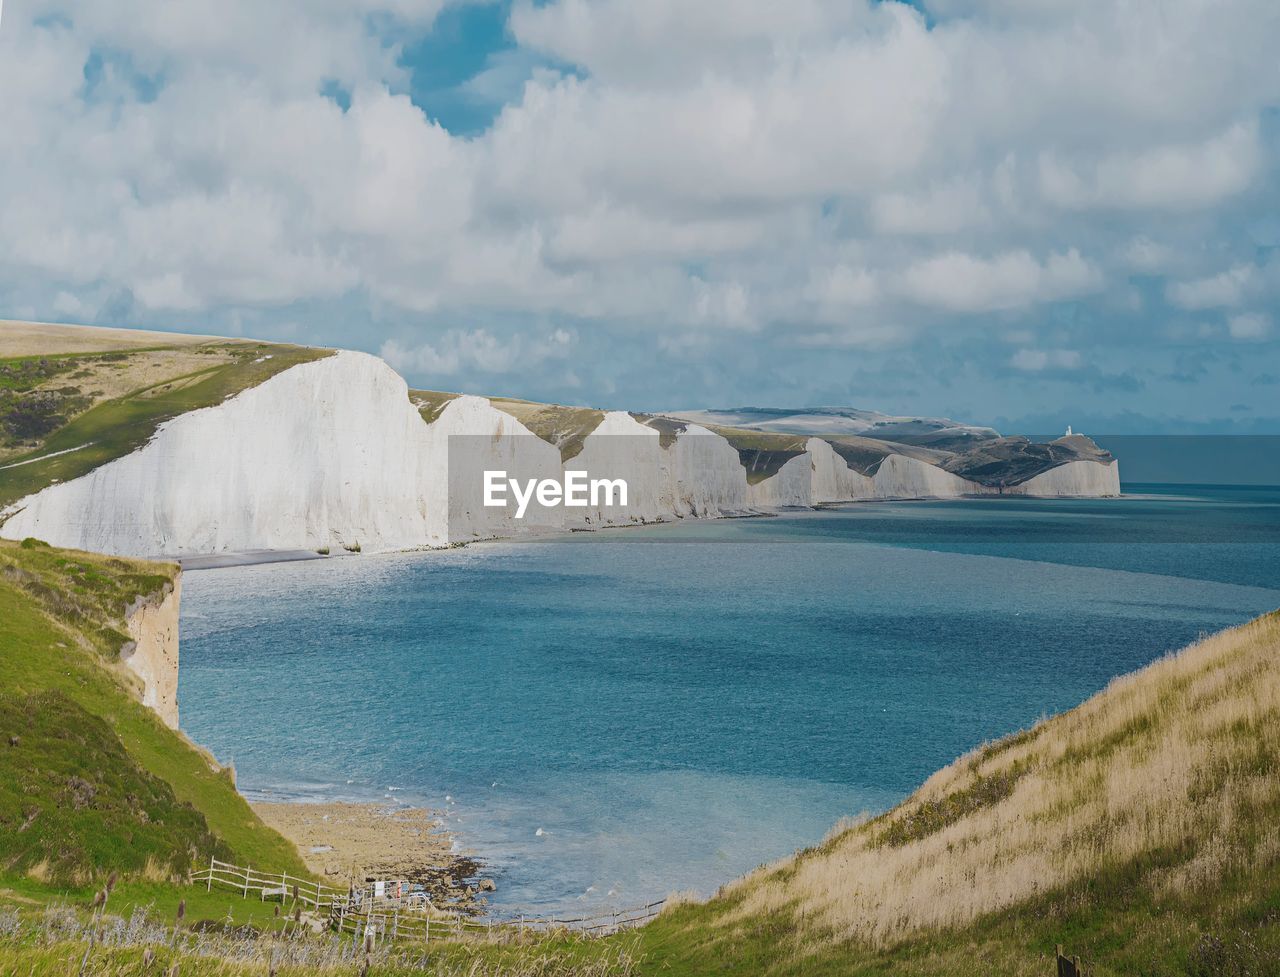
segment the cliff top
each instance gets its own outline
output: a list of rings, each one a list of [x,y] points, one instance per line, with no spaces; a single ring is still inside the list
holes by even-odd
[[[161,424],[183,413],[217,404],[296,365],[330,355],[332,351],[296,346],[126,330],[0,322],[0,508],[55,482],[73,479],[143,446]]]
[[[331,350],[191,335],[0,321],[0,509],[54,483],[74,479],[144,446],[163,422],[198,408],[213,406],[292,367],[332,354]],[[663,447],[668,447],[687,423],[699,423],[726,438],[737,451],[750,484],[768,479],[802,451],[808,436],[824,438],[854,472],[873,474],[886,456],[896,454],[914,458],[987,486],[1014,486],[1071,460],[1107,463],[1113,459],[1085,437],[1065,438],[1044,446],[943,418],[896,416],[852,408],[827,407],[796,410],[753,407],[722,411],[689,411],[666,415],[632,414],[639,422],[658,429]],[[574,458],[607,415],[603,409],[532,402],[516,398],[490,397],[490,402],[558,449],[564,462]],[[433,423],[458,394],[412,389],[409,396],[426,423]]]

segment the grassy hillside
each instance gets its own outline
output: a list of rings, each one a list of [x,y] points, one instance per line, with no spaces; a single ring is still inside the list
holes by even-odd
[[[596,942],[558,939],[501,946],[456,945],[444,940],[426,959],[412,949],[383,956],[370,974],[435,973],[723,975],[1051,975],[1055,943],[1084,958],[1091,976],[1264,977],[1280,972],[1280,612],[1218,635],[1115,682],[1084,705],[971,753],[934,775],[911,798],[881,816],[842,826],[821,844],[727,886],[710,902],[677,906],[638,932]],[[124,908],[153,904],[170,913],[181,895],[199,913],[256,918],[260,927],[282,925],[254,901],[161,884],[211,850],[235,861],[303,873],[292,847],[261,825],[210,760],[133,700],[117,673],[121,609],[136,597],[168,585],[173,567],[53,550],[40,544],[0,544],[0,863],[0,913],[6,899],[47,900],[58,888],[121,872]],[[32,922],[8,944],[0,918],[0,965],[53,974],[79,956],[85,937],[50,934]],[[272,943],[251,949],[237,936],[232,960],[183,956],[183,973],[256,973]],[[143,972],[140,945],[101,952],[120,973]],[[287,972],[343,972],[341,960],[332,967]]]
[[[494,407],[512,416],[540,438],[555,446],[560,450],[562,462],[567,462],[582,451],[586,437],[594,431],[604,419],[605,412],[597,409],[536,403],[506,398],[489,398]]]
[[[0,877],[29,878],[58,885],[80,885],[117,871],[122,877],[166,878],[184,875],[193,858],[222,857],[301,874],[306,873],[293,847],[262,824],[236,792],[228,773],[137,701],[117,655],[127,639],[122,618],[127,605],[170,584],[176,567],[0,541],[0,774]]]
[[[51,348],[73,347],[73,351],[54,354],[31,354],[40,337],[35,327],[21,330],[0,327],[0,508],[53,483],[73,479],[145,445],[162,423],[189,411],[214,405],[295,365],[330,355],[330,350],[224,340],[195,341],[190,337],[171,337],[171,342],[140,347],[139,342],[160,342],[164,335],[147,333],[132,345],[114,339],[112,334],[123,331],[44,327]],[[88,351],[74,347],[102,343],[106,348]],[[71,341],[78,333],[85,334],[77,344]]]
[[[641,933],[646,959],[660,960],[662,974],[1052,974],[1051,951],[1058,942],[1085,959],[1090,974],[1259,975],[1280,973],[1280,613],[1273,613],[1122,678],[1078,708],[974,752],[932,776],[913,797],[884,815],[840,830],[822,845],[746,877],[709,903],[672,912]]]
[[[845,435],[825,438],[834,450],[845,462],[848,468],[861,474],[871,476],[875,474],[884,458],[895,454],[916,459],[931,464],[938,465],[946,461],[950,456],[944,452],[912,445],[899,444],[867,437]]]
[[[945,469],[970,480],[994,486],[1010,486],[1017,485],[1059,465],[1081,460],[1109,464],[1114,457],[1084,436],[1073,435],[1045,443],[1034,443],[1023,437],[1012,437],[987,440],[965,453],[948,458],[941,464]]]
[[[711,425],[705,425],[710,430],[726,439],[738,452],[740,462],[745,470],[748,484],[757,484],[777,474],[787,462],[804,453],[810,436],[758,431]]]
[[[410,390],[410,399],[428,425],[435,422],[440,416],[449,402],[458,398],[461,394],[434,391]]]
[[[9,357],[37,355],[55,356],[72,353],[110,352],[162,347],[175,348],[200,345],[213,341],[226,342],[212,336],[120,328],[85,326],[6,320],[0,320],[0,346]]]

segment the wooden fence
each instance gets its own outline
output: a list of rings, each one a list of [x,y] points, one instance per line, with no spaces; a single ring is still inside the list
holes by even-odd
[[[211,858],[209,867],[191,875],[190,882],[194,885],[204,884],[209,892],[215,887],[237,891],[246,899],[252,895],[264,901],[277,899],[283,902],[296,902],[320,914],[327,914],[335,905],[347,901],[349,893],[313,881],[292,876],[287,873],[264,873]]]
[[[1087,977],[1079,956],[1066,957],[1063,947],[1060,943],[1056,948],[1056,977]]]
[[[284,873],[267,873],[210,858],[209,867],[191,875],[191,884],[238,892],[243,897],[297,905],[327,919],[331,927],[361,940],[411,940],[427,943],[434,939],[478,938],[504,941],[529,933],[572,932],[588,936],[602,936],[638,926],[658,915],[666,900],[626,909],[608,909],[589,915],[567,918],[508,912],[501,916],[474,917],[436,909],[422,892],[403,880],[384,881],[341,890]]]
[[[588,937],[601,937],[641,925],[659,914],[664,900],[643,906],[566,919],[531,915],[519,915],[505,918],[463,916],[458,914],[427,913],[390,907],[348,905],[337,908],[331,913],[330,922],[333,929],[351,935],[355,941],[370,941],[376,946],[389,939],[396,941],[408,940],[425,944],[441,939],[507,942],[529,935],[575,934]]]

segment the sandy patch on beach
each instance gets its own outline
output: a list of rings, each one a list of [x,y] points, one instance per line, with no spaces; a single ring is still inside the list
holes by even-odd
[[[481,866],[471,855],[453,850],[453,840],[434,812],[419,808],[394,808],[382,804],[330,803],[260,803],[251,805],[260,818],[295,844],[310,869],[329,878],[334,885],[380,880],[407,880],[422,883],[435,904],[467,906],[487,884],[478,878]]]

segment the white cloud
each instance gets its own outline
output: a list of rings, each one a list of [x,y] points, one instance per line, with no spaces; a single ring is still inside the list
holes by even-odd
[[[285,93],[311,93],[324,78],[353,83],[371,78],[405,80],[396,64],[399,49],[369,31],[368,18],[377,13],[410,25],[429,25],[449,0],[275,0],[266,4],[250,0],[184,0],[179,4],[154,0],[115,0],[107,4],[86,0],[37,0],[29,6],[29,16],[66,21],[76,36],[91,39],[96,45],[127,53],[140,72],[212,77],[230,73],[250,75],[262,87]],[[8,30],[22,27],[12,10]]]
[[[1041,154],[1039,164],[1041,189],[1049,201],[1064,208],[1125,208],[1178,210],[1210,207],[1245,190],[1257,177],[1262,157],[1256,123],[1238,124],[1201,143],[1190,145],[1162,145],[1075,163],[1060,159],[1052,153]]]
[[[1238,340],[1246,340],[1253,341],[1265,339],[1270,331],[1271,322],[1268,316],[1257,313],[1245,313],[1232,316],[1228,320],[1228,330],[1231,337]]]
[[[7,307],[90,319],[122,301],[130,314],[286,328],[305,309],[371,310],[368,344],[423,372],[510,371],[556,361],[555,328],[622,340],[643,334],[726,363],[742,330],[766,334],[784,346],[822,349],[988,338],[981,313],[1000,313],[997,335],[1017,334],[1021,369],[1069,368],[1062,351],[1098,339],[1074,324],[1051,336],[1041,306],[1076,299],[1116,327],[1103,343],[1127,332],[1166,336],[1171,310],[1260,310],[1199,325],[1243,339],[1268,339],[1276,289],[1242,228],[1248,215],[1275,211],[1276,148],[1264,117],[1280,99],[1280,6],[1270,1],[1137,0],[1119,7],[1052,0],[933,1],[930,19],[901,3],[860,0],[650,0],[520,0],[509,23],[520,45],[457,90],[482,102],[506,101],[491,129],[468,139],[449,133],[411,102],[402,46],[426,30],[447,0],[201,0],[37,1],[7,11],[0,37],[0,299]],[[524,347],[498,329],[457,328],[414,338],[411,323],[531,323]],[[328,81],[351,93],[347,112],[319,92]],[[86,65],[106,52],[103,81],[87,84]],[[1007,368],[1008,346],[989,354],[994,368]],[[538,66],[559,61],[580,66],[575,74]],[[1149,289],[1128,275],[1166,276]]]
[[[1167,289],[1168,299],[1181,309],[1194,310],[1237,306],[1242,302],[1255,277],[1254,267],[1247,265],[1240,265],[1215,275],[1184,282],[1171,283]]]
[[[952,234],[991,223],[991,215],[979,189],[973,181],[951,180],[941,183],[934,183],[916,193],[891,192],[878,195],[871,200],[871,216],[876,229],[887,233],[929,235]]]
[[[1024,348],[1015,352],[1010,360],[1010,365],[1019,370],[1027,372],[1040,372],[1047,369],[1070,370],[1079,369],[1083,361],[1080,353],[1074,350],[1060,349],[1045,350]]]
[[[757,324],[748,287],[738,281],[720,282],[705,282],[699,279],[693,282],[694,293],[688,318],[696,325],[751,329]]]
[[[815,321],[840,324],[847,322],[851,312],[872,306],[879,300],[881,293],[880,285],[874,274],[864,267],[853,267],[844,263],[829,267],[815,269],[811,272],[809,282],[805,290],[805,299],[813,305]]]
[[[988,259],[954,251],[913,263],[899,276],[898,287],[902,294],[920,304],[957,312],[978,312],[1011,309],[1087,294],[1102,287],[1101,273],[1074,248],[1064,253],[1053,253],[1043,263],[1024,250],[1006,252]]]
[[[1131,269],[1146,274],[1155,274],[1165,271],[1177,261],[1177,253],[1175,249],[1165,244],[1155,241],[1143,234],[1139,234],[1123,245],[1120,254],[1120,260]]]
[[[576,340],[573,333],[564,329],[556,329],[542,335],[499,336],[486,329],[449,330],[433,342],[406,345],[394,339],[385,340],[379,354],[396,368],[419,376],[453,378],[463,374],[511,374],[567,355]]]
[[[548,246],[549,260],[576,264],[633,260],[639,258],[691,259],[743,251],[760,245],[769,228],[767,222],[750,218],[680,218],[660,216],[633,209],[622,210],[601,204],[588,212],[570,214],[555,223]]]
[[[564,0],[537,6],[529,0],[519,0],[510,17],[513,34],[523,44],[583,68],[607,82],[672,84],[696,79],[706,71],[748,71],[770,65],[779,49],[812,49],[817,42],[875,28],[899,11],[880,12],[861,0],[800,0],[784,5],[762,0],[714,0],[649,0],[643,4],[619,0]]]

